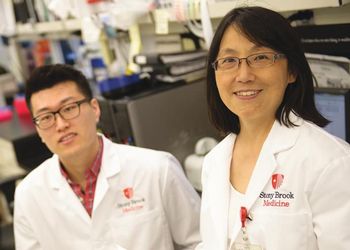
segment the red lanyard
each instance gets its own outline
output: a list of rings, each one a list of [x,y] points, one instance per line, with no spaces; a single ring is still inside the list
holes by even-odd
[[[248,214],[246,207],[241,207],[240,211],[240,215],[241,223],[242,228],[245,228],[246,224],[246,221],[248,217],[249,219]]]
[[[235,247],[232,249],[257,249],[261,250],[265,249],[260,246],[261,245],[250,244],[247,231],[246,224],[247,219],[251,221],[252,221],[252,219],[248,214],[247,208],[242,206],[240,210],[241,227],[242,237],[243,243],[234,243]]]
[[[247,218],[250,219],[248,215],[248,211],[247,211],[246,207],[241,207],[240,212],[241,225],[242,235],[242,239],[243,239],[245,243],[249,243],[249,241],[246,228],[246,222]]]

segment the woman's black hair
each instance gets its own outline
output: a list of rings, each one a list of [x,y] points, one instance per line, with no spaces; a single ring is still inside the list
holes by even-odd
[[[321,115],[315,107],[314,96],[313,78],[311,70],[305,57],[303,49],[298,35],[283,16],[271,10],[261,7],[241,7],[232,10],[223,18],[218,27],[213,38],[209,51],[207,67],[207,98],[209,109],[209,117],[216,128],[225,133],[231,132],[238,134],[240,130],[240,126],[238,116],[230,111],[221,100],[218,90],[215,78],[215,72],[211,64],[217,59],[222,38],[228,26],[234,26],[242,32],[248,40],[257,45],[269,48],[277,52],[285,55],[288,62],[288,68],[289,72],[295,75],[296,79],[294,83],[288,84],[282,102],[277,111],[275,116],[278,121],[288,127],[295,126],[289,118],[290,112],[306,120],[323,127],[330,122]]]

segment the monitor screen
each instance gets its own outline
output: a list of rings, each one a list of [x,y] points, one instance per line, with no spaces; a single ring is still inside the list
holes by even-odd
[[[350,100],[350,91],[345,89],[323,89],[315,89],[315,102],[317,108],[324,117],[331,121],[324,129],[330,133],[340,138],[349,142],[350,140],[350,126],[349,122],[350,116],[349,112]]]

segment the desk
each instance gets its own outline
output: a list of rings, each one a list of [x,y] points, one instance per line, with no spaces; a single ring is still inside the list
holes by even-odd
[[[23,168],[29,171],[36,167],[43,161],[52,155],[50,151],[47,148],[41,141],[37,133],[34,125],[30,117],[18,117],[15,111],[11,120],[5,121],[0,122],[0,156],[1,160],[0,165],[18,165]]]

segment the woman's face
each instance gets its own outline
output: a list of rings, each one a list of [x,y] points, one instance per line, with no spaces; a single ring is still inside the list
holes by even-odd
[[[237,68],[215,71],[215,76],[219,94],[223,102],[229,110],[237,115],[241,122],[256,122],[269,120],[274,121],[276,112],[282,101],[287,85],[295,81],[295,76],[289,73],[287,61],[284,57],[280,57],[270,66],[259,68],[252,67],[248,65],[246,60],[242,60]],[[236,27],[231,25],[226,30],[221,42],[217,59],[234,57],[245,58],[251,55],[259,53],[278,53],[269,48],[259,46],[249,41]]]

